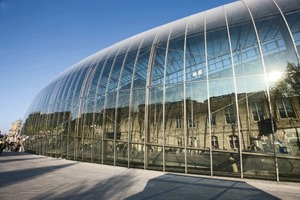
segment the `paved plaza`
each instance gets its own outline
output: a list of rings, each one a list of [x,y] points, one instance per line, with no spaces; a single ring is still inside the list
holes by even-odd
[[[196,176],[135,169],[131,169],[97,164],[79,162],[42,156],[20,152],[4,152],[0,158],[0,200],[31,199],[37,200],[64,199],[107,199],[111,200],[118,199],[126,199],[130,200],[135,199],[190,199],[252,199],[285,199],[289,200],[296,199],[300,199],[300,183],[281,183],[266,181],[233,179],[227,178],[214,178],[202,176]]]

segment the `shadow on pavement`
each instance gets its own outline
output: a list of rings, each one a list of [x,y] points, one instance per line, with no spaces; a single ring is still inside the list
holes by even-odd
[[[6,185],[14,184],[16,182],[30,180],[38,176],[41,176],[48,173],[51,173],[56,170],[74,165],[75,164],[65,164],[63,165],[54,166],[46,167],[34,168],[21,170],[17,170],[6,172],[0,172],[0,187],[2,187]]]
[[[91,200],[118,200],[122,199],[123,194],[127,191],[129,185],[134,185],[134,181],[135,177],[134,175],[117,175],[119,176],[114,176],[108,179],[99,181],[91,188],[87,188],[87,185],[89,185],[89,180],[84,180],[82,181],[74,187],[74,184],[70,183],[65,185],[66,188],[72,188],[67,190],[65,190],[62,194],[61,191],[57,192],[53,191],[48,191],[35,197],[34,199],[53,199],[57,200],[61,199],[66,200],[80,200],[84,199]]]
[[[38,159],[44,157],[30,155],[25,153],[10,153],[5,160],[9,162],[7,165],[15,164],[9,161],[16,160],[16,164],[23,160],[26,165],[26,159],[31,161],[27,163],[36,163],[37,166],[32,165],[24,169],[17,167],[13,170],[8,170],[5,172],[0,172],[0,188],[10,188],[12,191],[12,186],[18,183],[23,189],[17,193],[11,195],[5,199],[14,199],[22,195],[26,199],[53,199],[57,200],[62,199],[98,199],[107,199],[111,200],[118,199],[137,200],[141,199],[145,200],[186,199],[190,200],[197,199],[252,199],[280,199],[265,192],[242,181],[230,180],[175,174],[169,173],[157,176],[152,174],[155,178],[149,179],[145,171],[119,168],[108,168],[106,165],[101,168],[92,164],[79,164],[72,162],[64,162],[59,165],[55,162],[50,166],[43,166],[39,165],[40,161]],[[26,181],[34,180],[34,178],[41,178],[39,182],[32,182],[29,186]],[[14,158],[14,155],[22,156]]]
[[[194,177],[182,175],[167,174],[148,181],[147,185],[143,191],[128,198],[126,200],[141,199],[145,200],[148,199],[212,199],[254,199],[280,199],[273,196],[242,181],[236,181],[224,180],[209,178]]]
[[[0,164],[3,163],[15,162],[19,162],[20,160],[20,162],[28,160],[32,160],[43,159],[38,157],[36,158],[20,158],[16,159],[2,160],[0,158]]]

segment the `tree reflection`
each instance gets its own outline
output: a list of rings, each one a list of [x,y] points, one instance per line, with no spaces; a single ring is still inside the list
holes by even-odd
[[[282,98],[298,98],[298,102],[299,102],[300,86],[300,66],[292,63],[287,63],[286,70],[279,81],[272,87],[271,88],[271,94],[275,99]],[[290,118],[291,124],[295,129],[295,131],[297,138],[297,145],[300,150],[300,145],[299,134],[297,129],[300,125],[296,124],[292,118],[297,118],[297,116],[290,113],[287,114],[290,114],[284,117],[289,118]],[[296,110],[297,110],[298,106],[295,106]]]
[[[299,96],[300,92],[300,68],[299,64],[298,66],[292,63],[288,63],[286,68],[286,72],[285,72],[280,80],[276,83],[274,87],[271,88],[271,92],[276,96],[279,97],[286,97]]]

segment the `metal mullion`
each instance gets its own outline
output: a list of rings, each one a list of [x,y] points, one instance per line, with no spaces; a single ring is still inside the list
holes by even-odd
[[[165,114],[165,110],[166,92],[166,84],[167,68],[168,58],[169,48],[170,38],[171,40],[172,27],[169,32],[169,34],[167,40],[167,44],[165,52],[164,66],[164,70],[163,87],[163,126],[165,126],[165,118],[166,118]],[[165,157],[165,127],[163,127],[163,142],[162,146],[163,150],[163,172],[165,172],[165,167],[166,169],[165,162],[166,164]]]
[[[208,105],[207,103],[208,109],[208,121],[209,137],[209,146],[210,158],[210,162],[211,176],[213,176],[213,170],[212,155],[211,138],[212,134],[211,129],[211,113],[210,100],[210,96],[209,79],[209,72],[208,59],[207,42],[207,28],[206,13],[204,13],[204,39],[205,53],[206,71],[206,75],[207,93],[207,99]]]
[[[187,140],[188,142],[187,136],[188,138],[187,131],[188,126],[187,123],[187,112],[186,89],[186,54],[187,36],[187,32],[190,18],[188,18],[188,20],[186,24],[184,37],[184,41],[183,64],[183,86],[184,106],[184,126],[185,144],[185,174],[187,174]]]

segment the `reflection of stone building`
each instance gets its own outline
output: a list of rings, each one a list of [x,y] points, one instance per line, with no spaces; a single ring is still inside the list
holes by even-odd
[[[300,58],[299,54],[300,44],[300,0],[267,0],[261,1],[243,0],[188,17],[130,38],[104,50],[82,61],[55,79],[38,94],[29,108],[23,130],[26,139],[25,144],[26,149],[44,155],[97,163],[156,170],[211,175],[241,177],[275,180],[300,181],[299,127],[300,111],[299,100],[300,84]]]
[[[22,120],[16,120],[16,121],[12,123],[10,128],[9,131],[8,135],[6,137],[5,141],[9,144],[11,144],[12,149],[13,149],[19,145],[20,145],[21,141],[21,137],[20,133],[22,124]]]

